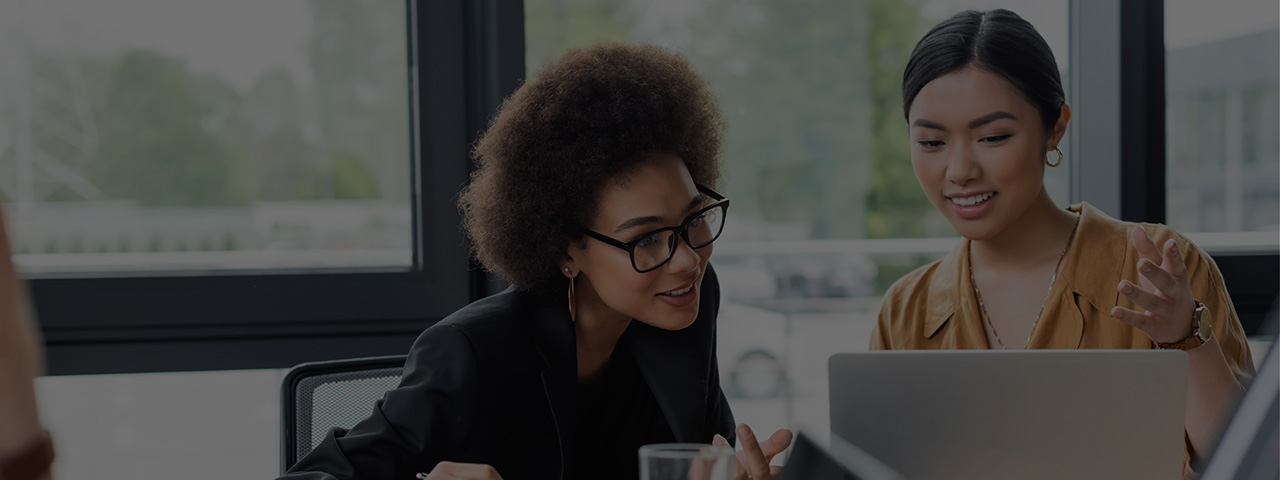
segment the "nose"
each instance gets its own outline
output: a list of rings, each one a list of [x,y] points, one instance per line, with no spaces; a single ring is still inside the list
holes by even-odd
[[[952,153],[948,159],[946,174],[947,180],[954,184],[962,186],[975,179],[980,176],[980,169],[976,160],[974,151],[971,147],[963,145],[958,148],[952,149]]]
[[[673,252],[672,257],[667,263],[665,267],[674,272],[686,272],[697,268],[703,258],[702,255],[708,254],[712,246],[706,246],[699,250],[694,250],[684,238],[678,238],[676,244],[676,250]]]

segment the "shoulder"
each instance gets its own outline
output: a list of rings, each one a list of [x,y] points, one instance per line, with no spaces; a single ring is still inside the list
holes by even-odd
[[[1180,243],[1189,241],[1185,237],[1169,226],[1157,223],[1133,222],[1117,219],[1085,202],[1071,206],[1070,210],[1081,212],[1080,228],[1082,233],[1089,235],[1091,239],[1106,239],[1114,241],[1122,241],[1130,249],[1134,248],[1128,236],[1134,227],[1142,227],[1157,246],[1171,238],[1177,239]]]
[[[535,294],[512,287],[502,292],[480,299],[456,311],[423,331],[414,344],[413,351],[426,350],[438,350],[442,354],[450,352],[455,355],[474,355],[476,350],[489,350],[493,347],[509,347],[512,342],[520,343],[521,338],[529,338],[537,308]]]
[[[1212,263],[1211,259],[1188,238],[1168,225],[1156,223],[1132,222],[1116,219],[1086,203],[1080,203],[1071,208],[1082,212],[1081,232],[1090,244],[1090,251],[1096,253],[1100,243],[1112,245],[1124,252],[1123,258],[1127,262],[1136,260],[1138,253],[1130,237],[1130,233],[1134,227],[1141,227],[1158,249],[1171,239],[1176,241],[1184,260],[1189,266],[1204,261]]]
[[[448,325],[463,331],[469,331],[486,328],[492,325],[508,322],[522,314],[529,299],[533,294],[511,287],[501,292],[472,302],[441,320],[437,325]]]

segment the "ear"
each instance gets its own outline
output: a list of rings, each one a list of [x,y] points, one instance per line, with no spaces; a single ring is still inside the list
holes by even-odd
[[[558,263],[561,274],[567,277],[572,278],[580,272],[581,266],[581,259],[585,258],[585,246],[581,242],[571,241],[568,246],[565,257]]]
[[[1060,108],[1060,115],[1057,121],[1051,130],[1046,147],[1046,153],[1059,147],[1059,143],[1065,134],[1071,117],[1071,108],[1064,102]]]

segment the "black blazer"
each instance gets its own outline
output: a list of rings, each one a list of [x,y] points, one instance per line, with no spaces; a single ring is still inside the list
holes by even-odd
[[[472,303],[424,331],[411,348],[400,385],[377,402],[371,416],[347,431],[335,429],[310,453],[300,460],[280,479],[323,479],[408,480],[419,472],[429,472],[440,461],[490,464],[507,480],[562,478],[574,455],[577,368],[574,331],[565,296],[549,297],[512,289]],[[717,432],[733,442],[734,419],[720,386],[715,346],[719,293],[716,275],[709,266],[702,282],[698,316],[692,325],[680,331],[666,331],[633,321],[622,338],[627,344],[678,442],[709,443]]]

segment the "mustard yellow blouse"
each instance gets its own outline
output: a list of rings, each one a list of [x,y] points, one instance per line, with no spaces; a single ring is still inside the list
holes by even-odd
[[[1128,232],[1135,224],[1114,219],[1085,202],[1068,207],[1071,211],[1080,213],[1079,223],[1059,276],[1050,290],[1041,318],[1032,335],[1028,349],[1151,349],[1156,347],[1145,333],[1112,317],[1109,312],[1116,305],[1143,311],[1116,289],[1121,279],[1141,284],[1136,266],[1140,256],[1129,240]],[[965,239],[942,259],[919,268],[895,282],[884,295],[877,325],[871,337],[871,350],[928,349],[989,349],[988,343],[969,273],[969,240]],[[1169,227],[1158,224],[1142,224],[1156,246],[1161,246],[1170,238],[1176,238],[1186,264],[1194,298],[1204,303],[1211,311],[1215,336],[1234,375],[1245,386],[1255,372],[1245,335],[1216,263],[1192,243]]]

